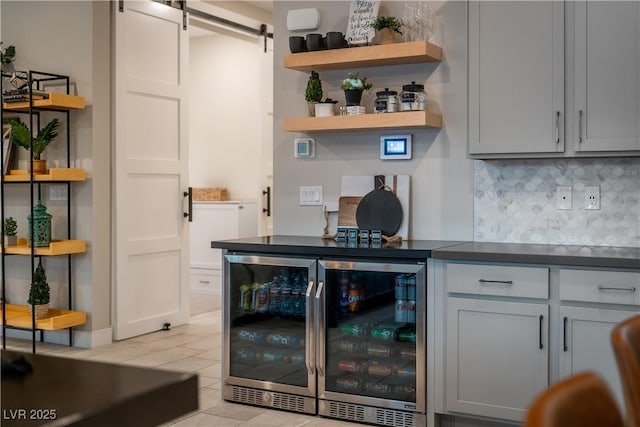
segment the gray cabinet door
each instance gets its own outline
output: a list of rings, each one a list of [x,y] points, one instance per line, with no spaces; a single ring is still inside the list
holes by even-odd
[[[548,342],[547,338],[549,305],[545,304],[483,300],[449,297],[447,301],[446,352],[446,409],[451,413],[462,413],[518,421],[522,421],[527,408],[534,396],[548,386]]]
[[[520,2],[504,2],[474,1],[469,4],[469,154],[552,153],[564,152],[564,2]]]
[[[640,2],[612,2],[588,1],[575,3],[575,90],[574,133],[575,151],[613,151],[640,150]]]

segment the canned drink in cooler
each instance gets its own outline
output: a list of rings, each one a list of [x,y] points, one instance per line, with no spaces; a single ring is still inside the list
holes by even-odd
[[[269,344],[282,346],[293,347],[297,347],[304,346],[304,340],[301,336],[293,334],[272,333],[268,335],[266,339]]]
[[[251,360],[259,360],[261,357],[261,353],[255,350],[243,348],[237,350],[235,354],[237,359],[250,361]]]
[[[252,311],[256,311],[258,302],[258,292],[260,288],[260,284],[258,283],[254,283],[251,287],[251,301],[250,310]]]
[[[392,391],[392,387],[390,385],[380,382],[369,381],[364,384],[364,387],[368,392],[378,394],[387,394],[391,392]]]
[[[411,348],[402,348],[400,351],[400,356],[402,359],[409,360],[415,360],[416,358],[416,351],[415,347]]]
[[[398,340],[400,341],[411,342],[415,343],[416,341],[416,331],[413,329],[406,327],[408,328],[402,328],[398,333]]]
[[[239,305],[239,309],[245,311],[249,311],[251,307],[251,286],[248,284],[244,284],[239,287],[240,294]]]
[[[285,356],[285,360],[284,358],[285,363],[290,363],[296,365],[303,365],[305,362],[305,357],[304,353],[300,352],[296,352],[291,354],[287,356]]]
[[[255,310],[263,313],[268,311],[269,291],[269,283],[263,283],[259,288],[257,292],[257,298],[255,306]]]
[[[407,297],[407,282],[405,276],[401,274],[401,275],[396,276],[395,281],[395,296],[396,300],[405,300]]]
[[[361,380],[358,378],[343,377],[336,380],[336,387],[340,390],[345,391],[349,391],[351,392],[360,390],[361,386]]]
[[[409,275],[406,280],[407,284],[407,299],[410,300],[416,300],[416,276],[414,275]]]
[[[371,332],[371,336],[381,340],[390,341],[395,340],[397,333],[397,327],[390,325],[379,325],[372,328]]]
[[[369,343],[367,347],[367,353],[369,356],[378,357],[388,358],[394,356],[394,350],[393,346],[384,344],[376,343]]]
[[[367,343],[355,341],[352,339],[341,339],[336,341],[335,341],[334,345],[336,349],[346,352],[353,353],[363,350],[366,344]]]
[[[285,354],[283,351],[279,350],[272,350],[268,351],[265,351],[262,356],[263,360],[263,361],[268,362],[276,362],[274,363],[284,362]]]
[[[416,376],[416,372],[415,365],[414,365],[410,363],[406,365],[401,367],[399,367],[396,371],[396,375],[400,378],[406,379],[415,380]]]
[[[394,368],[394,364],[390,362],[374,361],[369,364],[367,370],[368,374],[373,376],[384,377],[392,375]]]
[[[354,336],[360,336],[368,334],[369,328],[367,324],[363,323],[348,323],[341,325],[341,331],[342,333]]]
[[[360,360],[343,359],[338,362],[338,369],[344,372],[356,373],[360,373],[363,368],[363,364]]]
[[[414,300],[408,300],[405,305],[405,310],[408,324],[409,323],[416,323],[416,301]]]
[[[400,323],[406,323],[407,321],[407,309],[406,311],[407,302],[404,300],[396,300],[395,307],[395,322]]]

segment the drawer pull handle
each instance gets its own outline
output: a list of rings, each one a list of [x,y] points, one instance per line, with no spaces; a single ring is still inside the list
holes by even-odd
[[[539,317],[539,349],[543,349],[544,348],[543,343],[543,329],[544,317],[545,316],[541,315]]]
[[[199,282],[204,284],[208,284],[211,282],[208,280],[199,280]]]
[[[512,285],[514,281],[510,280],[495,280],[479,279],[479,283],[484,284],[490,284],[488,283],[499,284]]]
[[[598,290],[606,290],[623,291],[634,292],[636,291],[636,287],[612,287],[600,285],[598,286]]]
[[[563,319],[563,351],[566,352],[568,351],[567,338],[567,333],[568,317],[565,316]]]

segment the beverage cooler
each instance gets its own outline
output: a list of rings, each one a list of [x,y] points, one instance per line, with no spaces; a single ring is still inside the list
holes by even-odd
[[[224,319],[225,352],[223,356],[224,374],[224,396],[227,400],[379,425],[410,426],[423,424],[426,411],[425,294],[426,280],[424,263],[405,263],[384,261],[320,260],[305,258],[268,257],[236,254],[225,256]]]

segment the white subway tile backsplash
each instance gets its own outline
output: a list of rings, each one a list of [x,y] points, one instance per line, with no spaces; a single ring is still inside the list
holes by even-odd
[[[498,242],[640,247],[640,158],[615,158],[611,159],[495,160],[474,162],[474,240]],[[601,201],[601,210],[585,210],[584,205],[584,186],[600,185]],[[571,186],[573,190],[572,210],[557,210],[555,196],[557,186]]]

